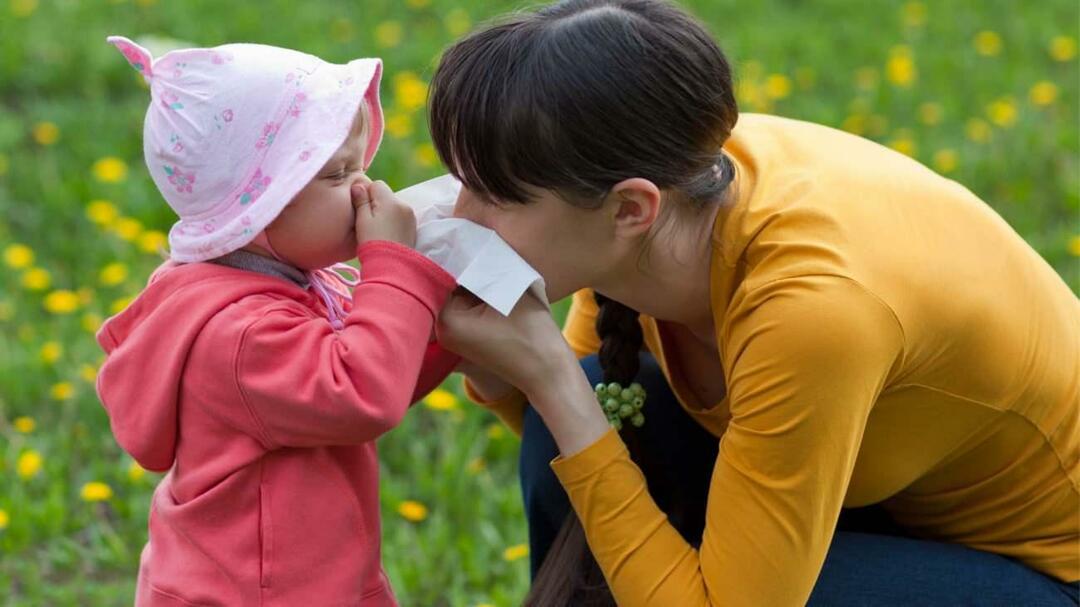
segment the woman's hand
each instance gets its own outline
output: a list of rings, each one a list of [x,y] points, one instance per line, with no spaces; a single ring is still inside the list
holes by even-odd
[[[545,422],[564,456],[572,455],[590,445],[606,432],[609,426],[579,363],[562,336],[548,309],[530,294],[521,299],[507,318],[469,294],[459,289],[444,308],[437,329],[438,338],[442,345],[522,390]]]

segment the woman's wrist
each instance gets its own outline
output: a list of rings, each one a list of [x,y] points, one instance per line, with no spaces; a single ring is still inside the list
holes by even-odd
[[[541,416],[556,442],[563,457],[569,457],[592,445],[608,431],[610,426],[582,369],[575,358],[568,362],[563,361],[561,366],[555,366],[543,382],[524,390],[532,406]]]

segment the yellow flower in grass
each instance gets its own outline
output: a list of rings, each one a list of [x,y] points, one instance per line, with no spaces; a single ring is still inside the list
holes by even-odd
[[[114,262],[104,266],[99,275],[99,282],[105,286],[115,286],[124,282],[128,276],[128,270],[125,264],[118,262]]]
[[[529,554],[529,549],[527,544],[518,544],[507,548],[504,550],[503,555],[504,560],[511,562],[519,560],[528,556]]]
[[[386,132],[392,137],[399,139],[405,138],[411,135],[414,129],[412,118],[407,114],[391,111],[386,115],[385,126]]]
[[[41,361],[47,364],[54,364],[60,359],[63,353],[63,346],[58,342],[54,341],[50,341],[43,344],[39,354]]]
[[[21,453],[16,462],[16,472],[19,477],[23,479],[29,479],[34,477],[39,474],[43,464],[43,457],[36,451],[31,449]]]
[[[414,158],[419,165],[423,167],[428,168],[435,166],[439,162],[439,158],[435,148],[432,144],[428,143],[418,145],[414,151]]]
[[[138,463],[133,461],[129,465],[127,471],[127,475],[130,481],[137,482],[143,479],[146,471]]]
[[[69,290],[56,290],[49,293],[45,298],[43,304],[45,309],[52,314],[63,315],[75,312],[79,307],[79,298],[77,294]]]
[[[861,114],[854,114],[847,117],[842,123],[841,128],[846,131],[856,135],[863,135],[866,131],[866,116]]]
[[[10,518],[6,510],[0,509],[0,530],[6,529],[9,526]]]
[[[93,200],[87,205],[86,214],[89,219],[96,224],[103,227],[108,227],[119,217],[119,213],[114,204],[106,200]]]
[[[467,33],[472,26],[471,20],[467,12],[461,9],[454,9],[447,14],[444,20],[444,24],[449,34],[453,37],[458,37]]]
[[[382,48],[392,48],[397,46],[401,43],[404,33],[404,29],[401,23],[397,21],[386,21],[377,25],[375,29],[375,40],[377,45]]]
[[[921,122],[928,126],[935,126],[942,122],[944,112],[941,104],[933,102],[927,102],[919,105],[919,117]]]
[[[69,400],[73,397],[75,392],[73,385],[69,382],[60,382],[53,385],[50,389],[50,396],[55,400],[63,401],[64,400]]]
[[[437,389],[424,398],[425,405],[432,409],[442,411],[454,410],[458,405],[458,398],[452,393],[446,390],[441,389]]]
[[[426,506],[419,502],[410,500],[407,500],[400,503],[397,510],[400,516],[411,522],[420,522],[426,519],[428,515],[428,510]]]
[[[938,151],[934,154],[933,160],[934,168],[939,172],[943,174],[950,173],[955,170],[958,164],[958,155],[954,150],[946,148]]]
[[[31,291],[41,291],[47,289],[51,284],[51,275],[47,270],[40,268],[31,268],[22,274],[21,281],[24,288]]]
[[[501,423],[492,423],[487,429],[487,434],[489,438],[495,440],[500,439],[505,436],[506,431]]]
[[[164,233],[156,230],[149,230],[142,233],[137,239],[137,245],[140,250],[145,253],[156,254],[160,253],[168,245],[168,238]]]
[[[927,19],[927,10],[926,5],[921,2],[915,1],[905,2],[902,8],[901,13],[902,19],[905,25],[909,27],[919,27],[925,24]]]
[[[1052,59],[1061,62],[1065,62],[1074,58],[1077,54],[1077,42],[1075,38],[1068,36],[1060,35],[1062,36],[1055,36],[1050,42],[1049,49],[1049,53]]]
[[[469,461],[467,465],[467,471],[472,474],[477,474],[481,472],[486,469],[486,461],[481,457],[477,457]]]
[[[426,104],[428,89],[428,85],[413,73],[408,71],[404,71],[394,76],[393,83],[397,105],[407,112],[411,112],[423,108]]]
[[[990,57],[1000,54],[1003,44],[1001,36],[996,32],[988,30],[977,32],[973,40],[973,44],[976,51],[979,55]]]
[[[94,481],[86,483],[81,487],[80,496],[82,500],[89,502],[99,502],[108,500],[113,497],[113,492],[110,486],[106,483]]]
[[[135,219],[126,217],[120,217],[112,227],[113,231],[122,239],[129,242],[134,241],[140,236],[143,230],[143,226],[141,222]]]
[[[34,125],[32,132],[33,138],[39,145],[48,146],[55,144],[59,140],[60,132],[56,124],[48,121],[43,121]]]
[[[128,169],[126,163],[121,159],[114,157],[104,157],[95,162],[92,168],[93,175],[99,181],[106,183],[119,183],[126,179]]]
[[[110,305],[110,313],[114,315],[118,314],[128,307],[132,301],[132,297],[124,297],[113,301]]]
[[[38,0],[10,0],[10,9],[12,14],[17,17],[24,18],[29,16],[36,11],[38,4]]]
[[[968,121],[965,127],[966,134],[970,140],[976,143],[985,143],[990,140],[992,133],[989,124],[982,120],[977,118],[973,118]]]
[[[81,379],[91,384],[95,383],[97,377],[98,371],[94,366],[88,364],[84,364],[80,366],[79,374]]]
[[[1058,96],[1058,88],[1053,82],[1047,81],[1039,81],[1029,90],[1029,98],[1034,105],[1041,106],[1048,106],[1054,103]]]
[[[772,74],[765,80],[764,89],[766,95],[771,99],[777,100],[785,98],[791,94],[793,86],[791,80],[788,76],[780,74]]]
[[[16,431],[23,434],[28,434],[33,432],[36,427],[36,423],[33,418],[26,416],[20,416],[13,421],[13,425]]]
[[[34,251],[25,245],[16,243],[8,246],[4,249],[3,256],[5,264],[12,269],[24,269],[31,266],[35,259]]]
[[[899,45],[892,48],[886,66],[886,75],[889,82],[899,87],[906,88],[911,87],[917,78],[917,69],[914,61],[912,49],[906,45]]]
[[[98,314],[92,313],[83,314],[81,321],[82,328],[89,333],[96,333],[100,328],[103,322],[102,318]]]
[[[902,130],[896,132],[896,137],[889,143],[889,147],[901,153],[910,157],[914,157],[917,151],[917,147],[910,131]]]
[[[1018,110],[1016,102],[1011,98],[1006,97],[993,101],[987,108],[987,115],[992,122],[999,127],[1006,128],[1012,127],[1016,122],[1018,118]]]
[[[1068,244],[1068,249],[1071,255],[1075,256],[1080,257],[1080,235],[1076,235],[1071,238]]]

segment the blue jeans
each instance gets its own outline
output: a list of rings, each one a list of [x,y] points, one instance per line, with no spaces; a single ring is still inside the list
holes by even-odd
[[[881,509],[871,507],[843,511],[825,562],[808,604],[813,606],[862,605],[878,607],[902,606],[973,605],[1078,606],[1078,583],[1062,583],[1009,558],[959,545],[905,537]],[[647,423],[639,430],[640,443],[653,454],[660,474],[665,468],[681,478],[699,478],[689,497],[705,502],[719,440],[704,430],[682,410],[653,357],[644,353],[638,380],[648,391]],[[557,446],[539,415],[530,408],[526,410],[520,462],[521,483],[529,531],[531,567],[534,577],[571,508],[566,494],[548,464],[558,453]],[[672,520],[672,524],[695,546],[700,544],[702,521]],[[595,356],[581,362],[592,384],[601,380],[600,366]],[[653,494],[659,506],[665,509],[665,496]]]

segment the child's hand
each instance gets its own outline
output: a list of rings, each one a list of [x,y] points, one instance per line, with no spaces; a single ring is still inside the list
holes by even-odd
[[[397,198],[385,182],[379,181],[368,184],[358,183],[352,186],[352,200],[355,211],[355,227],[358,244],[379,240],[392,241],[411,247],[415,247],[417,226],[414,211],[406,204]]]

